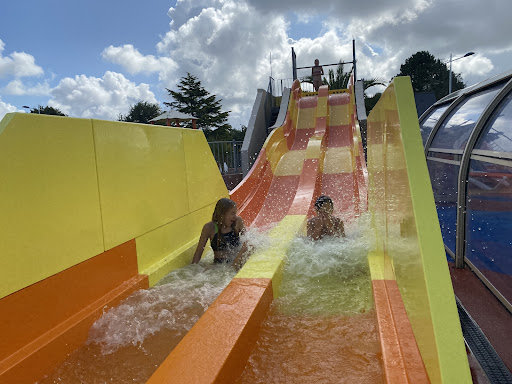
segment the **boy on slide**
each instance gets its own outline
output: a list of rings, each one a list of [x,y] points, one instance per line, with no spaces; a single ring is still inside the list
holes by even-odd
[[[315,208],[318,215],[308,220],[307,225],[307,236],[314,240],[318,240],[326,236],[334,236],[338,237],[340,236],[345,237],[344,225],[342,220],[332,215],[333,209],[334,208],[332,199],[328,196],[323,195],[318,197],[315,203]]]

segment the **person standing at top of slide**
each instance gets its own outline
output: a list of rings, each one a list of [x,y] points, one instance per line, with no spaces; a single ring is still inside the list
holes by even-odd
[[[321,87],[322,81],[322,75],[324,75],[323,68],[323,67],[319,65],[319,60],[315,58],[315,65],[316,66],[312,67],[312,71],[313,85],[315,92],[318,92],[320,85]]]

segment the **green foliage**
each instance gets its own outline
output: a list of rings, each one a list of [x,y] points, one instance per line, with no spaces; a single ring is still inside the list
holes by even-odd
[[[405,61],[400,68],[400,73],[396,76],[410,76],[414,92],[434,92],[437,100],[447,95],[449,88],[449,68],[447,64],[436,58],[427,51],[421,51],[414,54]],[[460,74],[457,74],[452,71],[452,92],[466,87]]]
[[[217,130],[209,133],[207,139],[209,142],[214,141],[243,141],[244,139],[247,127],[242,124],[241,129],[234,129],[232,128],[224,130]]]
[[[138,123],[143,123],[148,124],[150,120],[159,115],[163,113],[158,103],[150,103],[145,101],[141,101],[130,107],[129,113],[124,116],[120,114],[117,121],[133,122]]]
[[[67,116],[67,115],[63,113],[63,112],[56,108],[48,106],[42,106],[40,105],[36,108],[32,108],[29,113],[40,114],[52,115],[63,116]]]
[[[372,96],[367,96],[366,93],[364,99],[366,112],[367,116],[368,116],[371,111],[374,107],[380,98],[382,94],[381,93],[377,93]]]
[[[341,58],[335,72],[331,69],[328,70],[328,80],[324,77],[322,82],[324,85],[328,85],[330,90],[341,89],[348,89],[351,75],[351,72],[344,73],[344,67]]]
[[[328,85],[330,90],[341,89],[347,89],[350,80],[351,72],[345,73],[344,71],[344,67],[341,58],[335,72],[331,69],[328,70],[328,81],[326,77],[322,77],[322,85]],[[310,76],[305,76],[302,81],[308,83],[313,83],[313,78],[310,74]]]
[[[217,100],[216,96],[211,94],[202,87],[200,81],[194,76],[187,72],[187,77],[182,77],[177,87],[179,91],[167,90],[174,100],[169,103],[163,103],[175,110],[191,115],[197,118],[196,124],[198,128],[202,129],[205,135],[208,140],[219,140],[229,136],[232,128],[227,122],[230,111],[224,112],[221,111],[221,99]]]

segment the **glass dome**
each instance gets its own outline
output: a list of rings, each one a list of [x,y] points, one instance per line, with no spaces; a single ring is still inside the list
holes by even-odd
[[[443,238],[448,258],[453,260],[458,267],[468,264],[509,310],[512,310],[512,125],[512,70],[441,99],[426,111],[419,119],[422,138]]]

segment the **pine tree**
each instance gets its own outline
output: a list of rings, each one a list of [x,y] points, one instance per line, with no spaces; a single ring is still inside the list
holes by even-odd
[[[191,115],[197,118],[196,124],[198,128],[202,129],[208,139],[217,138],[221,138],[229,134],[232,128],[227,122],[230,111],[224,112],[221,111],[221,99],[217,100],[216,96],[211,94],[202,87],[200,81],[194,76],[187,72],[187,76],[181,78],[179,84],[177,85],[178,91],[166,89],[175,101],[163,103],[175,110]]]

